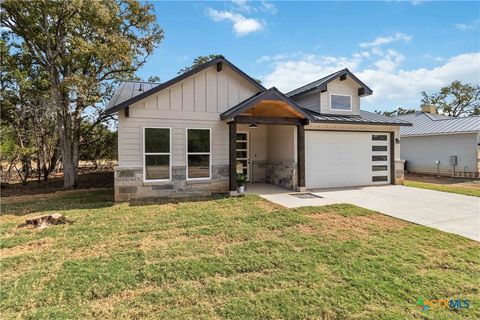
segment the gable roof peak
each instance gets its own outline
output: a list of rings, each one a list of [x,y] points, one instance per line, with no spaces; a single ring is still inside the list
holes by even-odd
[[[327,89],[327,84],[332,81],[342,76],[347,75],[361,87],[363,88],[363,92],[362,96],[370,95],[374,92],[370,88],[353,74],[347,67],[343,69],[339,70],[317,80],[302,86],[291,91],[286,94],[287,96],[292,97],[297,96],[308,93],[313,91],[320,90],[322,91]]]
[[[203,70],[220,62],[224,63],[227,66],[258,89],[261,93],[267,89],[264,86],[237,67],[222,55],[218,55],[217,57],[204,63],[173,78],[163,83],[159,84],[152,88],[143,92],[143,93],[132,96],[120,102],[117,98],[113,103],[111,102],[107,105],[106,113],[108,114],[116,112],[127,107],[132,104],[141,100],[159,91],[171,86],[176,83],[181,81]]]

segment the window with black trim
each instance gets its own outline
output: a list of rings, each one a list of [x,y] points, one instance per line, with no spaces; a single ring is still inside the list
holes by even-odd
[[[171,158],[170,149],[170,128],[150,128],[144,127],[144,180],[170,180],[170,156]]]
[[[209,179],[211,176],[211,158],[210,129],[187,129],[187,179]]]
[[[384,182],[388,181],[388,177],[386,176],[373,176],[372,178],[372,182]]]
[[[387,161],[387,156],[372,156],[372,161]]]
[[[387,171],[387,169],[388,169],[386,165],[373,165],[372,167],[372,171]]]
[[[372,135],[372,140],[375,141],[387,141],[387,135]]]
[[[372,146],[372,151],[387,151],[387,147],[386,145],[384,146]]]
[[[331,94],[330,97],[330,105],[332,110],[341,110],[348,111],[352,109],[351,102],[352,99],[351,96],[345,95],[339,95]]]

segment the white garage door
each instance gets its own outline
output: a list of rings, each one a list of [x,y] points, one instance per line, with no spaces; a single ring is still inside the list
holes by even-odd
[[[306,131],[305,136],[305,176],[307,188],[317,188],[340,187],[369,185],[390,183],[390,137],[389,133],[320,131]]]

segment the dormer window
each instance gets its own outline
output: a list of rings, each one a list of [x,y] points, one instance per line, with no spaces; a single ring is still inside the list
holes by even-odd
[[[330,108],[331,110],[350,111],[352,110],[352,97],[349,95],[345,95],[331,94],[330,97]]]

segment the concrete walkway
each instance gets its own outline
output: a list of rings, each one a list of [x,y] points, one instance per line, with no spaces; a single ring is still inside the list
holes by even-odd
[[[276,186],[263,184],[253,184],[248,187],[248,192],[255,193],[268,200],[289,208],[305,206],[319,206],[337,203],[348,203],[380,212],[387,215],[463,236],[480,242],[480,198],[424,189],[393,185],[368,187],[332,189],[322,189],[311,191],[311,193],[322,198],[311,198],[303,199],[296,197],[294,192]]]

